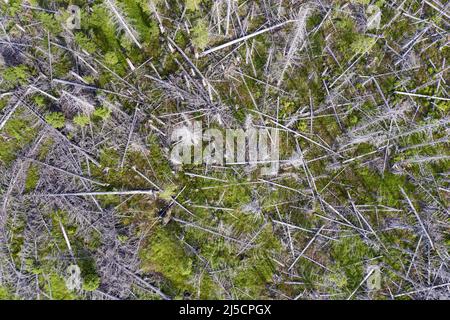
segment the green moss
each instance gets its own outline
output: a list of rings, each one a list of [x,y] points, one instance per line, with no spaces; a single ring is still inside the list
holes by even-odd
[[[188,256],[183,248],[183,244],[168,230],[164,228],[158,228],[150,238],[148,242],[141,252],[141,256],[143,269],[148,272],[156,272],[160,273],[169,280],[178,291],[190,290],[191,286],[190,282],[193,272],[193,262],[192,258]]]
[[[46,101],[45,97],[44,97],[40,95],[36,95],[33,100],[34,100],[35,104],[40,107],[44,107],[46,105]]]
[[[11,254],[16,264],[20,261],[20,254],[22,250],[24,242],[23,231],[22,229],[19,233],[19,229],[16,229],[13,238],[11,239],[10,246]]]
[[[354,41],[351,45],[351,50],[352,50],[354,54],[360,54],[366,52],[375,44],[376,40],[377,39],[368,36],[360,35],[354,40]]]
[[[384,205],[393,206],[398,206],[400,201],[403,201],[404,199],[400,192],[400,187],[402,187],[406,190],[410,189],[410,186],[407,182],[405,176],[393,174],[389,172],[385,172],[383,176],[366,168],[361,168],[358,172],[359,177],[363,179],[366,190],[370,190],[382,199]]]
[[[343,273],[338,272],[334,272],[332,273],[331,273],[327,279],[327,280],[331,287],[336,287],[338,290],[346,287],[348,283],[347,280],[347,276]]]
[[[262,256],[255,256],[248,260],[236,269],[234,279],[233,277],[235,287],[241,289],[235,291],[236,295],[241,299],[246,299],[250,298],[255,299],[264,297],[266,285],[271,284],[274,271],[273,262],[268,257]]]
[[[172,184],[172,185],[167,186],[164,190],[164,191],[159,194],[159,197],[164,200],[169,201],[173,198],[172,197],[176,195],[176,192],[177,186]]]
[[[209,238],[203,234],[203,236],[199,235],[197,231],[191,230],[187,235],[190,243],[195,243],[197,246],[201,246],[200,254],[207,260],[212,270],[221,270],[226,268],[229,266],[233,266],[237,264],[238,260],[232,246],[224,241],[223,239]]]
[[[94,41],[87,36],[81,32],[77,32],[75,35],[75,40],[78,45],[83,49],[92,54],[93,53],[96,51],[96,46]]]
[[[10,0],[7,2],[0,2],[0,8],[2,8],[3,12],[7,13],[11,15],[15,15],[21,8],[21,1],[23,0]]]
[[[331,253],[336,270],[341,270],[344,272],[347,279],[345,285],[351,291],[357,287],[364,277],[364,265],[363,261],[373,257],[373,250],[366,245],[358,236],[353,236],[342,238],[338,241],[333,243]]]
[[[201,1],[202,0],[185,0],[186,9],[188,10],[195,11],[199,9],[199,5]]]
[[[100,282],[100,277],[96,276],[98,275],[89,274],[83,278],[82,289],[86,291],[94,291],[99,288]]]
[[[153,17],[153,14],[150,10],[149,1],[143,1],[140,4],[139,1],[133,0],[123,0],[124,8],[129,18],[133,23],[135,27],[137,32],[140,36],[140,40],[146,45],[148,51],[154,54],[158,52],[157,48],[151,48],[154,47],[158,47],[157,45],[160,31],[158,25],[156,21]],[[155,5],[159,1],[152,0]]]
[[[65,123],[65,119],[64,114],[63,114],[60,112],[51,112],[45,116],[45,119],[48,124],[57,129],[62,128],[64,127]]]
[[[38,152],[38,159],[41,161],[43,161],[51,149],[53,145],[54,141],[53,138],[49,137],[42,142]]]
[[[104,58],[107,65],[112,66],[116,65],[119,61],[119,60],[115,52],[109,52],[105,54]]]
[[[352,18],[346,15],[340,15],[336,20],[334,24],[337,29],[334,45],[340,54],[343,61],[350,59],[355,52],[353,49],[355,48],[355,43],[363,36],[356,32],[356,29],[354,21]]]
[[[25,85],[30,77],[31,73],[26,65],[20,65],[18,66],[12,67],[6,68],[6,69],[2,71],[1,76],[6,82],[6,87],[8,88],[12,88],[18,85]]]
[[[31,164],[29,168],[27,174],[27,176],[25,182],[25,192],[28,192],[33,191],[36,186],[38,182],[40,177],[39,170],[38,166]]]
[[[92,29],[92,33],[94,37],[96,45],[106,52],[114,49],[118,47],[118,42],[116,38],[116,31],[114,26],[109,19],[110,15],[105,7],[100,4],[97,4],[92,7],[92,12],[88,19],[88,26]]]
[[[96,108],[94,112],[93,111],[93,116],[98,118],[104,121],[108,119],[109,118],[111,114],[111,110],[109,108],[105,107],[101,106],[103,107],[100,107]]]
[[[77,245],[77,255],[84,257],[79,260],[78,264],[80,268],[81,272],[82,284],[82,289],[86,291],[94,291],[99,287],[101,280],[96,270],[96,265],[94,259],[91,257],[89,252],[83,247],[80,246],[83,244]]]
[[[84,127],[90,123],[90,118],[88,116],[84,115],[78,115],[74,117],[73,120],[74,123],[81,127]]]
[[[36,127],[34,127],[32,121],[24,117],[22,111],[17,111],[8,121],[5,125],[2,131],[3,135],[0,135],[0,145],[2,146],[0,149],[0,161],[8,165],[16,158],[16,153],[33,141],[36,135]]]
[[[445,113],[448,113],[450,110],[450,102],[448,101],[440,101],[436,103],[437,107],[437,108],[441,111]]]
[[[2,286],[0,286],[0,300],[14,300],[15,298],[14,294],[6,287]]]
[[[209,39],[208,36],[208,25],[206,21],[202,19],[200,19],[195,22],[194,26],[191,31],[192,37],[192,42],[195,47],[200,50],[203,50],[208,44]]]
[[[60,21],[64,21],[66,21],[61,18],[59,22],[54,14],[53,14],[41,11],[36,11],[35,14],[37,19],[42,22],[43,26],[50,32],[54,34],[58,34],[58,33],[62,32],[62,27]],[[66,16],[66,20],[68,18],[67,14]]]
[[[392,174],[392,163],[417,157],[447,154],[446,143],[400,151],[405,147],[445,138],[445,130],[440,129],[391,139],[385,171],[379,171],[379,161],[384,155],[383,149],[348,163],[343,161],[377,150],[372,141],[343,150],[341,137],[353,134],[350,128],[371,119],[385,102],[370,76],[375,76],[392,110],[411,99],[393,92],[398,90],[445,97],[445,86],[435,86],[443,74],[442,63],[450,50],[441,40],[433,43],[426,36],[414,45],[413,59],[420,62],[420,69],[408,70],[395,55],[423,27],[423,23],[412,24],[408,17],[394,17],[398,12],[382,0],[343,0],[331,3],[329,15],[314,9],[307,21],[308,42],[297,53],[280,86],[272,76],[276,66],[283,62],[283,50],[269,50],[279,38],[288,39],[295,30],[295,22],[255,37],[246,44],[237,45],[234,56],[221,52],[206,59],[191,59],[202,73],[222,54],[227,57],[224,66],[241,71],[231,77],[214,78],[213,102],[188,115],[189,119],[201,117],[206,109],[226,115],[224,124],[243,125],[250,111],[256,109],[339,153],[342,159],[302,138],[283,134],[279,159],[289,159],[297,142],[304,152],[310,174],[321,197],[339,208],[348,205],[348,189],[356,205],[365,207],[361,212],[390,252],[379,253],[372,234],[367,240],[348,227],[331,228],[326,233],[336,241],[316,241],[306,254],[327,269],[303,257],[287,275],[291,253],[285,242],[285,227],[270,224],[271,219],[279,219],[300,227],[313,230],[323,223],[321,202],[297,194],[313,188],[303,168],[283,165],[274,181],[292,190],[261,183],[258,169],[250,173],[237,166],[223,168],[187,165],[175,171],[168,160],[166,137],[154,133],[146,121],[137,123],[135,131],[147,149],[129,148],[121,166],[124,143],[118,141],[113,123],[105,123],[112,115],[107,105],[99,105],[90,116],[79,114],[69,120],[81,130],[70,130],[70,138],[81,146],[87,146],[83,138],[95,139],[88,147],[99,160],[100,168],[80,160],[81,172],[110,185],[94,187],[99,191],[147,189],[155,187],[137,174],[134,168],[164,190],[156,200],[148,196],[100,196],[96,198],[104,211],[116,206],[118,239],[122,245],[148,231],[141,247],[142,270],[149,273],[161,290],[176,299],[190,294],[190,298],[213,299],[228,298],[228,292],[236,299],[295,297],[305,292],[318,293],[328,298],[346,299],[364,278],[366,260],[382,254],[383,276],[399,286],[398,293],[413,288],[402,278],[418,242],[417,229],[391,228],[390,218],[412,226],[418,223],[413,215],[404,215],[405,200],[399,189],[405,189],[418,212],[432,200],[413,185],[416,178],[428,189],[427,181],[436,183],[429,191],[442,207],[446,207],[445,192],[439,190],[449,161],[404,165],[405,175]],[[31,59],[25,59],[27,65],[4,67],[0,70],[4,96],[0,100],[1,113],[8,112],[11,88],[29,85],[38,72],[33,61],[47,61],[47,30],[56,44],[72,43],[76,50],[90,53],[90,57],[78,56],[56,45],[51,45],[53,78],[67,79],[72,70],[92,86],[120,93],[128,91],[114,74],[124,77],[131,87],[136,87],[143,94],[133,98],[146,105],[145,112],[170,124],[183,118],[168,116],[197,108],[145,80],[144,74],[155,74],[186,89],[189,81],[192,95],[198,93],[191,80],[183,81],[185,61],[178,52],[169,52],[149,0],[116,0],[125,18],[138,33],[142,49],[137,48],[100,0],[88,6],[83,0],[49,2],[41,0],[28,0],[31,6],[63,11],[69,3],[82,7],[82,29],[61,33],[67,13],[61,16],[22,7],[20,0],[9,0],[9,7],[0,0],[0,7],[7,15],[3,27],[13,40],[25,36],[13,21],[21,18],[34,28],[29,28],[31,39],[39,39],[34,45],[21,47]],[[87,298],[102,284],[94,259],[103,243],[101,233],[76,229],[79,222],[63,211],[41,213],[50,232],[39,238],[37,257],[25,257],[26,210],[19,210],[13,219],[7,219],[12,260],[16,267],[38,277],[43,298],[51,294],[54,299],[78,298],[77,294],[66,290],[60,262],[46,258],[68,253],[59,222],[63,224],[82,272],[82,297]],[[208,0],[150,0],[155,4],[167,32],[187,55],[198,53],[214,42],[226,42],[222,19],[219,33],[210,13],[215,2]],[[19,106],[0,133],[0,166],[9,165],[26,151],[36,137],[40,124],[28,109]],[[450,110],[448,101],[412,97],[419,107],[396,120],[392,135],[444,118]],[[249,22],[242,27],[249,33],[272,25],[264,13],[264,3],[239,0],[234,15]],[[376,35],[362,34],[356,24],[358,11],[366,11],[369,3],[382,7],[382,25],[391,24]],[[105,91],[83,90],[95,101],[107,99],[132,115],[136,102]],[[423,12],[422,19],[433,22],[445,29],[445,20],[432,8],[416,1],[404,3],[409,12]],[[58,109],[54,101],[36,91],[25,99],[43,115]],[[39,167],[32,163],[25,170],[24,192],[30,195],[39,183]],[[173,217],[191,221],[200,226],[251,244],[246,247],[226,238],[177,223]],[[176,205],[172,206],[161,228],[157,214],[182,190],[176,200],[195,214],[194,218]],[[53,138],[44,137],[33,155],[45,163],[54,143]],[[290,236],[297,250],[305,247],[311,235],[291,229]],[[45,118],[55,128],[64,128],[64,114],[56,112]],[[133,284],[131,296],[144,299],[159,298]],[[341,122],[339,126],[327,96],[326,82]],[[56,97],[63,86],[56,84],[42,89]],[[389,122],[381,121],[366,132],[389,129]],[[449,245],[450,238],[445,234],[435,238],[436,245]],[[0,299],[12,297],[11,288],[0,286]],[[189,177],[185,172],[197,173],[228,182]],[[311,102],[314,112],[311,135],[308,113]],[[409,276],[420,281],[419,271],[412,268]],[[348,213],[347,218],[358,227],[358,217]],[[280,8],[286,17],[291,9],[284,2]],[[378,209],[380,205],[398,208],[403,212]],[[418,250],[416,265],[420,267],[423,251]],[[239,24],[231,24],[231,31],[240,32]],[[381,290],[380,298],[389,297],[388,290]],[[217,39],[213,39],[208,29],[211,24]],[[276,42],[276,46],[282,49],[290,44]],[[154,125],[164,131],[165,125],[153,121]],[[127,59],[138,69],[131,72]],[[426,219],[434,219],[440,212],[434,212]],[[47,68],[40,71],[51,80]],[[92,72],[82,57],[97,70]],[[254,124],[263,125],[256,116]],[[192,25],[189,33],[183,25]],[[238,75],[244,73],[245,84]],[[372,45],[370,52],[359,58]]]
[[[200,299],[221,299],[220,291],[220,287],[212,280],[211,276],[206,273],[203,273],[202,276],[200,286]]]
[[[72,300],[76,299],[76,295],[68,290],[66,286],[65,281],[62,277],[55,273],[51,273],[45,283],[44,291],[51,296],[53,300]]]

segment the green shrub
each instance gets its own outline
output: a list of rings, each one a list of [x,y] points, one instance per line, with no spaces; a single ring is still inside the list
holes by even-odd
[[[27,83],[29,76],[30,78],[30,73],[27,66],[23,65],[18,66],[6,68],[2,73],[2,78],[6,81],[8,88],[11,88],[17,85],[24,85]]]
[[[84,277],[83,278],[82,289],[86,291],[94,291],[99,287],[100,283],[100,278],[98,275],[94,274],[89,274]]]
[[[116,65],[119,61],[119,60],[115,52],[107,52],[105,56],[105,61],[108,65],[112,66]]]
[[[200,50],[203,50],[207,45],[209,40],[208,35],[208,25],[205,20],[201,19],[200,19],[198,20],[197,20],[194,26],[191,31],[192,37],[192,42],[195,47]]]
[[[45,118],[46,122],[53,127],[57,129],[62,128],[64,127],[65,123],[65,119],[64,115],[60,112],[52,112],[45,116]]]
[[[74,117],[73,122],[79,126],[82,127],[84,127],[90,123],[90,120],[88,116],[84,115],[78,115]]]
[[[111,111],[109,108],[105,107],[101,106],[103,107],[96,108],[94,112],[93,113],[94,117],[95,117],[99,118],[103,120],[107,120],[110,117]]]

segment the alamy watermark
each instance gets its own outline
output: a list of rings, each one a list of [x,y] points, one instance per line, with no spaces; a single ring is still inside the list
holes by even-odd
[[[221,130],[213,128],[209,128],[203,129],[201,121],[195,121],[176,127],[171,134],[171,139],[172,147],[170,157],[171,162],[177,165],[187,164],[226,165],[248,165],[261,167],[261,175],[277,175],[279,167],[279,130],[275,128],[267,128],[229,129]]]
[[[81,289],[82,283],[81,275],[81,271],[78,265],[70,265],[67,269],[67,274],[68,276],[65,281],[67,289],[71,291],[77,291]]]
[[[66,20],[66,27],[71,30],[76,30],[81,29],[81,11],[79,7],[75,5],[69,5],[67,9],[69,16]]]

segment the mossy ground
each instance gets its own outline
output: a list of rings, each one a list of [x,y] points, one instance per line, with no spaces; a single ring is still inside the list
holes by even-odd
[[[116,248],[134,245],[139,262],[135,273],[156,285],[170,298],[213,299],[373,298],[378,299],[416,297],[402,292],[431,286],[424,269],[427,265],[438,273],[439,257],[448,257],[448,132],[449,105],[445,82],[449,48],[438,36],[447,26],[436,11],[414,0],[404,1],[405,12],[422,12],[422,20],[413,23],[388,1],[327,1],[330,13],[316,8],[306,22],[306,42],[288,65],[285,58],[295,26],[288,25],[202,58],[198,53],[267,26],[264,2],[238,1],[234,15],[246,23],[242,25],[231,24],[232,35],[224,35],[225,24],[218,31],[211,1],[152,1],[154,8],[146,1],[115,1],[138,36],[139,49],[101,1],[27,1],[33,6],[47,8],[49,12],[21,7],[22,0],[10,0],[10,5],[0,4],[5,16],[5,30],[10,37],[18,41],[25,36],[14,20],[17,15],[38,26],[30,32],[39,49],[24,49],[31,58],[0,68],[2,94],[21,93],[32,84],[43,88],[48,96],[35,91],[12,114],[0,131],[0,171],[6,178],[0,188],[2,194],[8,194],[6,227],[12,262],[16,271],[35,276],[41,299],[88,299],[103,291],[116,294],[97,266],[110,235],[98,230],[108,215],[114,218],[108,228],[115,231]],[[303,158],[300,166],[282,165],[278,177],[261,177],[259,168],[252,170],[244,166],[173,165],[169,160],[169,129],[187,118],[201,120],[215,128],[244,127],[250,116],[257,125],[290,127],[281,132],[280,156],[283,161],[300,150]],[[108,192],[153,189],[158,195],[108,195],[40,200],[41,194],[85,191]],[[359,9],[364,11],[369,3],[381,8],[381,28],[366,33],[355,16]],[[81,268],[84,286],[78,293],[67,290],[64,280],[70,254]],[[81,29],[64,30],[65,15],[52,14],[70,3],[81,7]],[[371,263],[382,268],[382,286],[375,292],[369,292],[363,280]],[[414,45],[409,54],[403,46],[428,26],[437,31]],[[133,284],[127,297],[151,299],[160,297]],[[18,97],[1,96],[0,107],[2,121]],[[13,282],[0,285],[0,299],[17,298]],[[63,100],[63,90],[88,101],[94,108]],[[25,160],[26,155],[65,170],[59,172]],[[447,98],[443,100],[399,95],[398,91]],[[42,237],[33,238],[34,219],[42,223]],[[70,253],[60,225],[64,227],[73,248]],[[286,63],[288,67],[279,86],[277,76]],[[80,85],[71,87],[48,79],[60,79]],[[48,46],[51,39],[52,68],[48,64]],[[163,16],[164,34],[155,14]],[[280,15],[291,9],[283,1]],[[413,210],[426,222],[422,228]],[[207,92],[206,78],[214,90]],[[168,45],[167,36],[179,47]],[[431,234],[432,246],[423,228]],[[442,275],[436,283],[446,282]],[[35,140],[45,130],[42,140]]]

